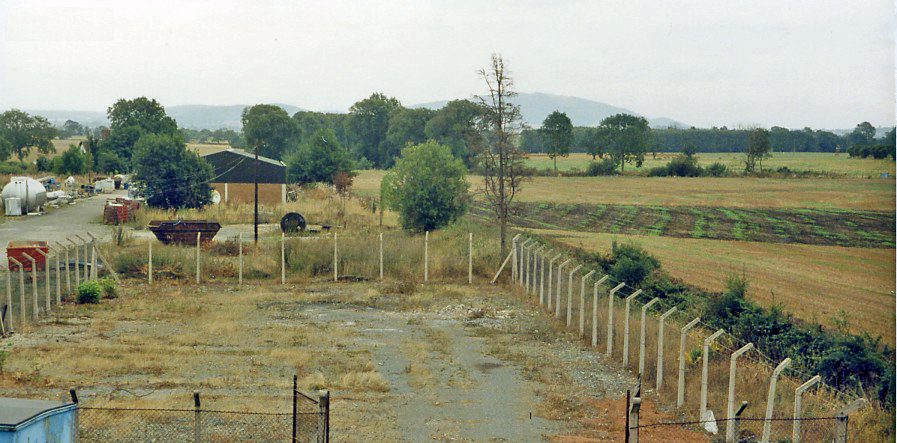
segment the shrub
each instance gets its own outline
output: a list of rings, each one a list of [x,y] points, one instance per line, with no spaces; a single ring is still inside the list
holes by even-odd
[[[707,167],[705,170],[708,175],[716,177],[724,176],[728,173],[726,165],[716,162]]]
[[[78,303],[83,304],[89,303],[94,304],[99,303],[101,292],[102,291],[100,285],[97,281],[84,281],[77,287]]]
[[[612,253],[610,259],[614,264],[610,268],[610,272],[616,279],[624,282],[633,287],[638,285],[654,270],[660,267],[657,260],[646,253],[638,246],[634,244],[617,245],[615,241],[612,245]]]
[[[115,280],[107,277],[99,280],[98,283],[102,291],[103,298],[108,299],[113,299],[117,297],[117,288]]]
[[[663,177],[668,176],[668,168],[665,166],[659,166],[657,167],[653,167],[648,170],[648,176],[651,177]]]
[[[615,161],[609,158],[607,158],[599,162],[590,162],[587,171],[587,176],[598,176],[615,175],[617,171],[616,170],[617,165]]]
[[[23,163],[15,161],[7,161],[0,164],[0,174],[16,175],[20,174],[24,174],[27,170],[27,166]]]
[[[703,169],[697,164],[697,160],[692,156],[680,155],[670,161],[667,166],[668,175],[682,177],[697,177],[703,175]]]

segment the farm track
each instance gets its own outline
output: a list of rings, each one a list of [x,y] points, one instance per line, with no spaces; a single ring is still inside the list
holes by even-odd
[[[511,219],[512,223],[521,227],[677,237],[779,243],[792,243],[873,248],[894,248],[895,218],[891,212],[808,209],[757,209],[672,206],[668,207],[616,205],[534,203],[519,203]],[[489,208],[477,206],[471,210],[477,216],[490,216]]]

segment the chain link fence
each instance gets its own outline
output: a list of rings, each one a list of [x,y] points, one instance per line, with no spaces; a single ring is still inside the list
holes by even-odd
[[[796,420],[792,418],[773,418],[768,421],[763,418],[742,418],[736,419],[723,419],[708,421],[688,421],[651,423],[630,427],[630,436],[637,435],[637,440],[630,438],[630,442],[659,442],[688,443],[695,442],[722,443],[727,442],[727,426],[737,426],[737,432],[731,441],[742,443],[768,442],[775,443],[793,443],[846,442],[846,418],[832,417],[804,418]],[[765,427],[768,422],[769,433],[765,435]]]

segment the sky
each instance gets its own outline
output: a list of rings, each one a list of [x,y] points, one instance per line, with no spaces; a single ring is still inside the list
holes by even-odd
[[[317,111],[345,111],[355,102],[377,91],[397,98],[405,105],[484,94],[486,86],[476,71],[487,66],[492,53],[502,54],[519,92],[540,92],[581,97],[633,110],[648,117],[669,117],[695,126],[851,128],[863,120],[882,127],[895,125],[895,8],[893,0],[842,1],[816,0],[656,0],[566,0],[268,1],[220,0],[206,1],[0,0],[0,108],[89,110],[102,111],[119,98],[152,97],[165,105],[286,103]]]

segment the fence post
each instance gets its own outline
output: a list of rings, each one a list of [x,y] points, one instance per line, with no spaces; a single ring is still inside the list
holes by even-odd
[[[530,243],[533,239],[528,237],[519,244],[519,255],[517,258],[518,274],[518,279],[517,284],[522,287],[524,283],[524,263],[525,259],[524,254],[524,249],[526,245]]]
[[[13,329],[13,323],[12,318],[13,314],[12,309],[12,297],[11,282],[12,274],[7,263],[6,270],[6,289],[7,319],[8,331],[6,332],[11,332]],[[2,321],[1,317],[0,321]]]
[[[705,416],[707,408],[708,373],[709,345],[717,338],[724,333],[724,329],[719,329],[710,336],[705,339],[703,344],[702,365],[701,393],[700,400],[700,415],[699,420],[706,420]]]
[[[72,403],[76,405],[73,415],[73,438],[74,443],[78,443],[80,439],[79,436],[79,427],[80,429],[79,420],[79,410],[78,403],[79,403],[76,391],[73,387],[69,391]]]
[[[36,260],[28,254],[23,252],[22,254],[30,261],[32,266],[31,273],[32,289],[33,309],[32,316],[34,321],[37,322],[38,318],[38,312],[39,308],[38,304],[37,285],[37,275],[36,277],[37,267]]]
[[[662,380],[664,363],[663,361],[664,355],[664,331],[665,319],[678,310],[675,306],[670,309],[660,316],[659,320],[659,324],[657,344],[657,358],[656,381],[656,391],[660,392],[662,384]]]
[[[532,254],[534,245],[531,244],[524,249],[524,270],[525,268],[524,277],[524,284],[525,294],[529,293],[532,278],[531,265]]]
[[[93,280],[98,280],[97,261],[97,250],[96,239],[92,238],[90,242],[91,248],[91,262],[90,275]]]
[[[642,290],[638,290],[624,298],[624,339],[623,346],[622,363],[624,368],[628,367],[630,329],[630,305],[632,300],[642,293]]]
[[[383,250],[383,234],[381,231],[379,234],[379,277],[381,281],[384,277],[384,273]]]
[[[200,284],[201,280],[200,274],[201,270],[201,264],[200,243],[200,239],[201,233],[197,231],[196,244],[196,284]]]
[[[153,280],[153,271],[152,248],[152,242],[151,238],[148,242],[148,284],[152,286]]]
[[[469,233],[468,246],[469,251],[468,262],[468,284],[472,284],[472,276],[473,248],[473,238],[472,233]],[[381,273],[381,279],[382,277],[382,271]]]
[[[536,295],[537,291],[536,286],[536,280],[538,279],[541,287],[541,278],[544,277],[544,272],[542,272],[541,277],[539,272],[543,266],[540,266],[540,258],[543,257],[543,253],[541,251],[546,248],[546,245],[541,245],[533,251],[533,263],[532,268],[533,272],[532,283],[530,294]]]
[[[194,443],[201,443],[201,411],[200,396],[199,391],[193,391],[194,405]]]
[[[727,415],[727,442],[735,442],[737,434],[733,419],[736,419],[735,409],[735,403],[736,365],[738,357],[750,350],[754,347],[753,343],[749,343],[732,353],[730,359],[729,383],[728,390]]]
[[[89,278],[88,273],[88,253],[87,244],[88,242],[79,235],[75,233],[75,236],[82,244],[84,248],[83,253],[84,259],[83,257],[84,263],[84,271],[83,278],[86,282]],[[76,275],[80,277],[80,273],[82,272],[80,268],[76,268]],[[78,279],[76,279],[76,283],[80,284]],[[76,243],[76,251],[77,251],[78,246]],[[76,259],[78,259],[76,252]]]
[[[74,265],[75,285],[76,289],[80,284],[80,272],[79,249],[79,244],[75,241],[70,239],[66,239],[73,244],[74,248]],[[69,288],[69,292],[71,293],[71,288]]]
[[[637,388],[636,392],[629,405],[626,441],[630,443],[638,443],[639,439],[639,412],[641,399],[640,394],[640,388]]]
[[[625,286],[625,283],[620,283],[609,291],[608,304],[608,318],[607,335],[606,354],[608,357],[612,355],[613,341],[613,317],[614,297],[617,292]]]
[[[334,251],[333,258],[334,280],[334,282],[338,282],[338,234],[334,231],[333,240]]]
[[[546,297],[547,307],[550,312],[552,305],[552,295],[553,275],[553,270],[554,262],[560,258],[563,254],[559,254],[553,258],[549,260],[548,272],[547,291]]]
[[[782,371],[791,364],[792,360],[790,358],[786,358],[781,362],[780,362],[774,370],[770,378],[770,382],[768,394],[766,411],[761,442],[769,442],[771,430],[771,421],[773,413],[775,398],[777,379]]]
[[[858,398],[843,408],[838,412],[836,417],[837,421],[837,426],[835,443],[847,443],[848,439],[848,414],[866,405],[866,400],[863,398]]]
[[[329,403],[330,399],[330,394],[328,390],[323,390],[325,391],[321,391],[318,404],[319,404],[320,413],[322,417],[324,425],[323,428],[323,443],[329,443],[329,413],[330,407]]]
[[[552,252],[551,250],[540,253],[540,275],[539,292],[539,296],[540,306],[544,305],[544,301],[545,292],[544,294],[545,282],[545,266],[546,256]]]
[[[56,242],[56,244],[65,249],[65,272],[67,293],[71,294],[72,290],[71,288],[70,269],[70,260],[69,251],[70,247],[61,243],[62,242]]]
[[[60,255],[60,251],[57,250],[56,257],[55,256],[56,262],[56,296],[57,306],[61,305],[61,276]]]
[[[641,308],[641,314],[640,330],[639,353],[639,366],[638,373],[641,379],[644,374],[645,359],[646,335],[646,329],[647,311],[651,306],[659,301],[659,298],[653,298]]]
[[[428,243],[429,231],[425,231],[424,258],[424,282],[428,282]]]
[[[795,391],[792,438],[792,443],[800,443],[800,430],[801,408],[802,394],[811,387],[820,381],[821,379],[820,375],[816,375],[798,387]]]
[[[502,262],[500,266],[495,275],[489,284],[494,284],[497,279],[500,275],[503,270],[508,263],[514,256],[514,250],[511,250],[504,260]],[[511,271],[513,275],[513,268]],[[512,278],[513,281],[513,276]]]
[[[585,304],[585,282],[597,271],[593,270],[582,277],[581,282],[581,287],[579,309],[579,332],[580,336],[584,336]]]
[[[516,234],[512,239],[512,249],[511,253],[512,261],[512,265],[511,269],[512,273],[512,279],[511,277],[512,282],[517,282],[517,274],[518,270],[517,265],[517,257],[518,259],[517,250],[517,245],[518,239],[521,234]]]
[[[597,327],[598,305],[598,287],[602,284],[609,279],[609,275],[603,275],[599,280],[594,283],[593,293],[592,318],[592,323],[591,346],[596,348],[597,344]]]
[[[297,425],[298,409],[297,386],[297,375],[294,374],[293,378],[292,401],[292,443],[297,443]]]
[[[22,263],[12,257],[8,257],[8,260],[13,262],[14,264],[18,266],[19,275],[19,279],[20,309],[20,320],[19,325],[20,329],[23,327],[26,321],[25,297],[24,288],[24,272]]]
[[[684,403],[685,375],[685,358],[686,346],[687,332],[701,321],[699,316],[688,323],[680,329],[679,363],[678,370],[677,395],[677,409],[681,407]],[[703,418],[699,417],[699,421]]]
[[[42,255],[45,261],[45,304],[46,312],[48,315],[51,308],[51,304],[50,271],[50,264],[49,253],[46,253],[41,250],[36,248],[35,251]],[[35,287],[37,282],[35,280]]]
[[[285,259],[285,234],[286,233],[282,232],[281,237],[281,246],[280,250],[281,260],[281,284],[284,285],[285,283],[285,272],[286,268]]]
[[[573,279],[574,275],[577,271],[583,267],[583,265],[578,265],[569,272],[567,297],[566,316],[566,327],[570,328],[572,321],[572,297]]]
[[[238,280],[238,284],[242,286],[243,280],[243,267],[244,263],[243,256],[243,234],[242,231],[239,235],[239,244],[238,249],[239,261]]]
[[[563,267],[570,263],[573,259],[568,259],[559,265],[557,273],[557,286],[555,304],[555,314],[558,319],[561,315],[561,294],[562,276],[562,272]]]
[[[734,416],[727,425],[727,429],[731,428],[734,436],[731,440],[727,438],[727,442],[731,442],[734,443],[740,441],[739,435],[740,435],[739,429],[740,427],[741,415],[749,402],[743,401],[739,409],[735,412]]]

